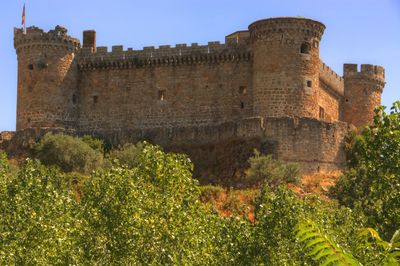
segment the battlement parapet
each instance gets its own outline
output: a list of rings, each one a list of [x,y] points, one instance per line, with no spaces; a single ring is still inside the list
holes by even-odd
[[[312,37],[321,38],[325,29],[325,25],[320,22],[310,19],[299,17],[278,17],[276,18],[272,18],[260,20],[256,21],[249,25],[250,36],[252,40],[265,39],[272,34],[278,34],[282,31],[294,33],[299,33],[306,36]]]
[[[328,66],[325,63],[321,62],[320,65],[320,71],[319,76],[321,81],[331,88],[333,90],[340,95],[344,95],[344,79]]]
[[[385,71],[383,67],[381,66],[374,65],[370,64],[361,64],[361,71],[358,71],[358,65],[356,64],[344,64],[344,69],[343,71],[345,80],[346,79],[359,79],[368,80],[374,82],[383,87],[385,84]]]
[[[21,28],[14,28],[14,46],[18,53],[22,49],[28,49],[34,47],[41,47],[54,46],[70,50],[75,50],[79,49],[80,45],[79,39],[67,35],[67,29],[61,26],[56,26],[54,29],[47,32],[37,27],[33,26],[27,28],[25,33]]]
[[[189,46],[186,44],[176,44],[174,48],[169,45],[162,45],[157,48],[153,46],[145,47],[141,50],[133,50],[131,47],[126,50],[120,45],[113,46],[110,52],[107,47],[97,47],[95,52],[92,47],[80,49],[78,66],[82,70],[89,70],[101,68],[128,68],[162,65],[192,64],[209,63],[215,63],[235,61],[249,61],[252,57],[251,50],[249,46],[241,44],[222,44],[219,42],[209,42],[208,45],[200,45],[194,42]]]

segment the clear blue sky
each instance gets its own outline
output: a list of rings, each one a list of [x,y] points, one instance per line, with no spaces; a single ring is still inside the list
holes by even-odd
[[[16,55],[13,46],[13,27],[20,27],[22,7],[26,2],[26,18],[27,26],[35,25],[46,30],[52,29],[57,24],[67,27],[70,34],[81,39],[82,31],[86,29],[95,29],[97,33],[97,42],[99,46],[122,45],[139,49],[145,46],[197,42],[204,45],[209,41],[223,41],[225,35],[240,29],[246,29],[251,22],[259,19],[277,16],[300,16],[312,18],[323,22],[327,27],[321,43],[321,56],[324,61],[340,74],[342,74],[342,63],[370,63],[385,66],[387,83],[383,96],[383,104],[389,106],[396,100],[400,100],[400,0],[248,0],[244,1],[234,0],[156,0],[149,1],[119,0],[108,1],[96,0],[5,0],[1,2],[0,19],[0,130],[15,130],[17,67]]]

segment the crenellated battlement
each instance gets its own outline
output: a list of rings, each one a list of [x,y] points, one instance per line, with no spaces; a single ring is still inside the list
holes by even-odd
[[[320,67],[320,71],[319,76],[321,81],[327,85],[333,90],[340,95],[344,95],[344,81],[343,77],[338,74],[332,69],[324,63],[321,60]]]
[[[275,34],[281,35],[281,31],[284,31],[290,33],[294,36],[298,35],[310,37],[314,37],[320,40],[322,36],[325,29],[325,25],[320,22],[310,19],[299,17],[278,17],[276,18],[272,18],[260,20],[256,21],[249,25],[250,36],[252,40],[263,39],[268,38],[268,36],[272,34],[277,35]],[[285,45],[285,42],[281,43]],[[282,38],[285,36],[281,36]]]
[[[67,35],[67,29],[61,26],[56,26],[54,30],[50,30],[47,32],[35,26],[32,26],[27,28],[25,33],[22,28],[14,28],[14,46],[18,53],[22,49],[28,49],[34,47],[41,47],[54,46],[62,48],[71,50],[75,50],[79,49],[80,45],[79,39]]]
[[[343,69],[345,85],[345,99],[343,107],[343,119],[350,124],[360,127],[371,124],[375,115],[374,109],[381,105],[381,96],[385,83],[385,72],[383,67],[369,64],[362,64],[360,71],[357,64],[344,64],[344,71]]]
[[[169,45],[162,45],[157,48],[153,46],[145,47],[141,50],[135,50],[131,48],[124,50],[123,45],[112,46],[111,51],[108,50],[108,47],[97,47],[95,52],[92,47],[82,48],[79,54],[79,61],[78,65],[81,70],[88,70],[100,68],[127,68],[161,65],[192,64],[228,62],[233,61],[249,61],[252,57],[250,47],[242,43],[235,43],[223,44],[216,41],[210,42],[206,45],[200,45],[194,42],[190,45],[184,44],[176,44],[174,48]]]
[[[370,64],[361,64],[361,69],[362,70],[358,71],[358,65],[356,64],[344,64],[344,68],[343,72],[344,74],[344,78],[347,79],[351,78],[369,80],[375,82],[379,85],[383,87],[385,83],[385,71],[383,67],[381,66],[374,65]]]

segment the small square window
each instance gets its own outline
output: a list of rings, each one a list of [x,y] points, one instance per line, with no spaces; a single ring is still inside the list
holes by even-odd
[[[158,100],[160,101],[164,101],[166,96],[166,90],[159,90],[158,93]]]
[[[304,54],[309,54],[311,49],[311,45],[307,42],[303,42],[305,43],[302,43],[300,50],[301,53]]]
[[[312,81],[308,80],[307,83],[307,87],[312,87]]]
[[[319,118],[321,119],[325,119],[325,111],[323,107],[319,107]]]

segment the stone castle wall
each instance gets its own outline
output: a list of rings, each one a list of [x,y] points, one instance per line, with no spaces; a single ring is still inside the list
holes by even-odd
[[[143,140],[163,146],[167,151],[180,152],[187,154],[195,166],[194,176],[204,183],[221,183],[236,186],[241,186],[240,181],[248,164],[248,158],[252,156],[255,149],[285,161],[298,163],[304,173],[327,172],[335,170],[343,170],[345,166],[344,139],[347,129],[347,123],[331,123],[310,118],[276,117],[254,117],[232,122],[227,122],[216,125],[190,126],[169,128],[165,127],[119,131],[97,131],[96,136],[105,138],[115,145],[128,142],[136,143]],[[27,149],[36,141],[49,131],[59,133],[78,135],[84,135],[92,132],[74,131],[59,128],[35,129],[31,128],[15,132],[11,138],[6,134],[0,140],[0,149],[4,149],[10,154],[18,154]]]
[[[206,45],[192,44],[163,45],[159,47],[145,47],[141,50],[125,49],[119,45],[108,51],[107,47],[96,47],[96,31],[85,31],[82,48],[79,40],[67,35],[66,29],[58,26],[49,32],[33,27],[28,28],[26,33],[19,29],[15,29],[14,43],[18,57],[18,86],[17,131],[32,128],[63,128],[79,134],[86,133],[101,136],[116,144],[128,141],[148,140],[174,151],[182,151],[189,154],[199,169],[196,174],[200,176],[212,175],[225,178],[241,175],[247,160],[255,148],[274,154],[279,159],[300,163],[305,172],[343,169],[345,160],[342,142],[347,128],[347,123],[361,126],[372,122],[373,110],[379,104],[384,82],[384,69],[378,66],[362,65],[360,73],[354,65],[345,65],[343,78],[322,62],[319,53],[320,43],[325,26],[317,21],[298,17],[265,19],[252,23],[248,30],[238,31],[226,36],[225,43],[210,42]]]
[[[146,48],[141,51],[122,51],[122,47],[114,48],[109,54],[102,48],[98,48],[96,53],[83,53],[78,63],[81,70],[81,78],[79,100],[80,117],[78,123],[78,127],[83,130],[117,130],[141,128],[208,125],[252,116],[251,68],[251,54],[247,47],[222,45],[217,43],[211,43],[206,46],[193,45],[189,47],[178,45],[174,48],[162,46],[158,49]]]

